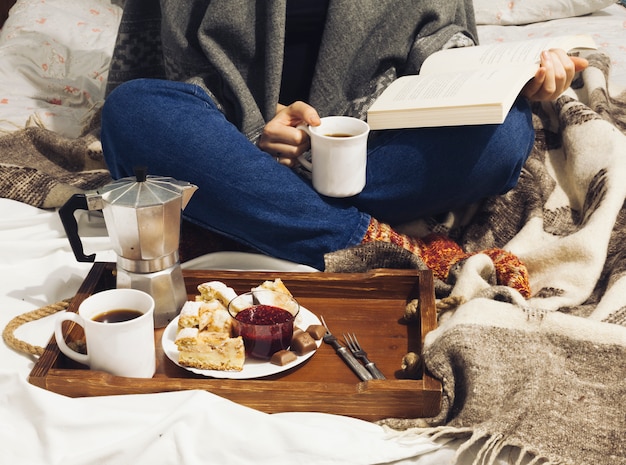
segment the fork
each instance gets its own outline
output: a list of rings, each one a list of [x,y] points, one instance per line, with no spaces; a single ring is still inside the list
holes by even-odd
[[[380,370],[376,367],[375,363],[369,360],[366,352],[362,348],[359,343],[354,333],[350,334],[343,334],[346,344],[353,354],[353,355],[362,360],[365,366],[370,372],[375,379],[386,379]]]
[[[337,339],[330,331],[323,317],[320,314],[320,319],[326,330],[323,339],[324,342],[332,347],[340,358],[345,362],[362,381],[370,380],[373,379],[373,375],[365,368],[345,346],[341,345]]]

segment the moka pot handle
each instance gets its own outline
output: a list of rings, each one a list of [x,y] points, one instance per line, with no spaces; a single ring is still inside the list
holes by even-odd
[[[85,255],[83,245],[80,237],[78,233],[78,225],[74,214],[76,210],[89,210],[86,194],[74,194],[59,210],[59,215],[72,249],[77,261],[82,262],[95,262],[96,254]]]

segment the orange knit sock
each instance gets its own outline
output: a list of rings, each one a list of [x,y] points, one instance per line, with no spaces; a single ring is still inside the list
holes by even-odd
[[[414,254],[418,255],[425,264],[433,273],[435,277],[445,281],[448,276],[450,268],[456,263],[472,255],[471,253],[466,253],[456,242],[445,236],[437,234],[432,234],[422,238],[411,237],[397,232],[388,224],[379,222],[375,218],[371,218],[370,223],[363,239],[362,243],[378,241],[392,243],[405,249]],[[494,248],[482,252],[491,258],[494,264],[498,283],[516,289],[526,298],[530,297],[530,287],[528,281],[528,272],[524,264],[514,255],[504,250]]]
[[[445,236],[432,234],[422,239],[408,236],[397,232],[389,225],[378,221],[372,217],[362,243],[377,241],[392,243],[399,246],[420,257],[437,278],[444,280],[447,278],[450,267],[455,263],[467,256],[455,242]]]
[[[421,250],[424,245],[423,241],[420,239],[407,236],[399,233],[392,229],[390,225],[378,221],[372,217],[364,237],[361,243],[367,243],[376,241],[383,242],[392,243],[401,247],[413,253],[421,256]]]

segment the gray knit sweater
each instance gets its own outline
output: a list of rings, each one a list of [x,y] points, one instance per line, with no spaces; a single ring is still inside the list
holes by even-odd
[[[267,120],[273,117],[278,102],[283,55],[286,0],[161,0],[159,5],[156,0],[127,0],[110,74],[111,88],[126,79],[143,75],[195,82],[207,90],[228,118],[251,140],[256,140]],[[424,59],[444,46],[460,32],[477,43],[472,0],[330,0],[328,14],[310,94],[309,103],[317,109],[321,116],[346,114],[363,118],[367,108],[386,86],[399,75],[417,73]],[[135,52],[150,46],[140,42],[149,42],[162,53],[162,63],[147,63]]]

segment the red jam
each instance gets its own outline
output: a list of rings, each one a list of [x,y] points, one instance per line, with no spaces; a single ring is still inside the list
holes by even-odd
[[[243,310],[236,315],[236,319],[244,323],[260,325],[269,325],[289,322],[293,320],[293,315],[289,312],[280,308],[268,305],[256,305]]]
[[[247,355],[257,358],[268,359],[276,352],[288,348],[292,339],[294,316],[289,312],[283,309],[269,305],[255,305],[239,312],[235,317],[234,330],[235,336],[242,336]]]

